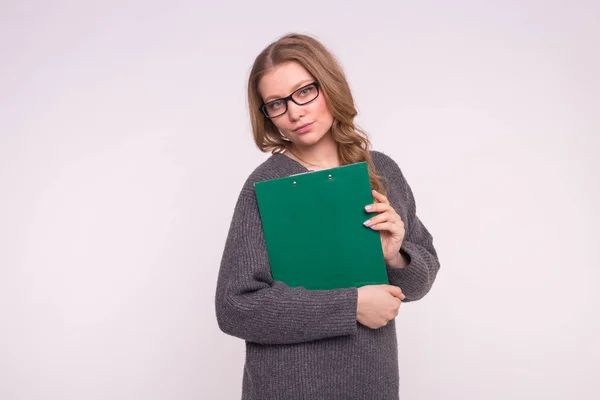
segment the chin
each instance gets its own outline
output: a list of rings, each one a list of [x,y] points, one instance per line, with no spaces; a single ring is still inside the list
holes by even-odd
[[[302,135],[296,136],[293,141],[295,145],[300,146],[310,146],[314,145],[318,143],[322,140],[325,135],[323,134],[318,134],[314,132],[309,132],[309,133]]]

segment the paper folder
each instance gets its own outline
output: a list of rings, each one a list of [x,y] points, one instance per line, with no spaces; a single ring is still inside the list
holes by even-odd
[[[254,183],[273,280],[285,282],[290,287],[303,287],[310,290],[358,287],[370,284],[389,284],[379,233],[364,226],[363,222],[377,214],[365,212],[364,206],[373,202],[366,161],[339,167]]]

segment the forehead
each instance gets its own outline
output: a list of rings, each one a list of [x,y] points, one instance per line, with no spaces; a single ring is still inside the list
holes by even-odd
[[[260,94],[264,101],[271,99],[288,96],[293,91],[302,85],[314,81],[314,77],[303,67],[298,62],[289,62],[276,67],[263,76],[259,81],[258,88]]]

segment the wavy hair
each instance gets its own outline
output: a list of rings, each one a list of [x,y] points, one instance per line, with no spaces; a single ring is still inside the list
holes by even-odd
[[[340,64],[331,52],[312,36],[295,33],[289,33],[267,46],[256,58],[251,70],[248,83],[248,104],[254,140],[258,148],[264,152],[281,153],[291,145],[289,139],[283,137],[272,121],[263,115],[259,108],[263,101],[257,87],[261,78],[275,67],[288,62],[296,62],[303,66],[319,83],[321,93],[325,98],[333,119],[331,134],[336,143],[341,164],[346,165],[363,161],[367,162],[371,187],[384,195],[386,191],[382,183],[383,177],[376,174],[370,154],[371,144],[365,132],[353,123],[357,112],[348,82]]]

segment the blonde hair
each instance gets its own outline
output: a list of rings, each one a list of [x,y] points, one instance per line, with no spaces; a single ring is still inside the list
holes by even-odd
[[[282,37],[265,48],[256,58],[250,73],[248,84],[248,104],[254,139],[257,146],[263,152],[281,153],[291,145],[290,141],[283,137],[272,121],[264,116],[259,108],[263,102],[258,87],[261,78],[272,69],[287,62],[296,62],[303,66],[319,83],[321,93],[325,98],[329,109],[333,116],[333,123],[331,129],[332,138],[336,141],[341,164],[345,165],[363,161],[367,161],[371,186],[379,192],[385,194],[385,189],[382,183],[382,177],[376,174],[370,154],[371,144],[365,132],[353,123],[357,113],[349,85],[341,66],[334,56],[316,39],[307,35],[292,33]]]

